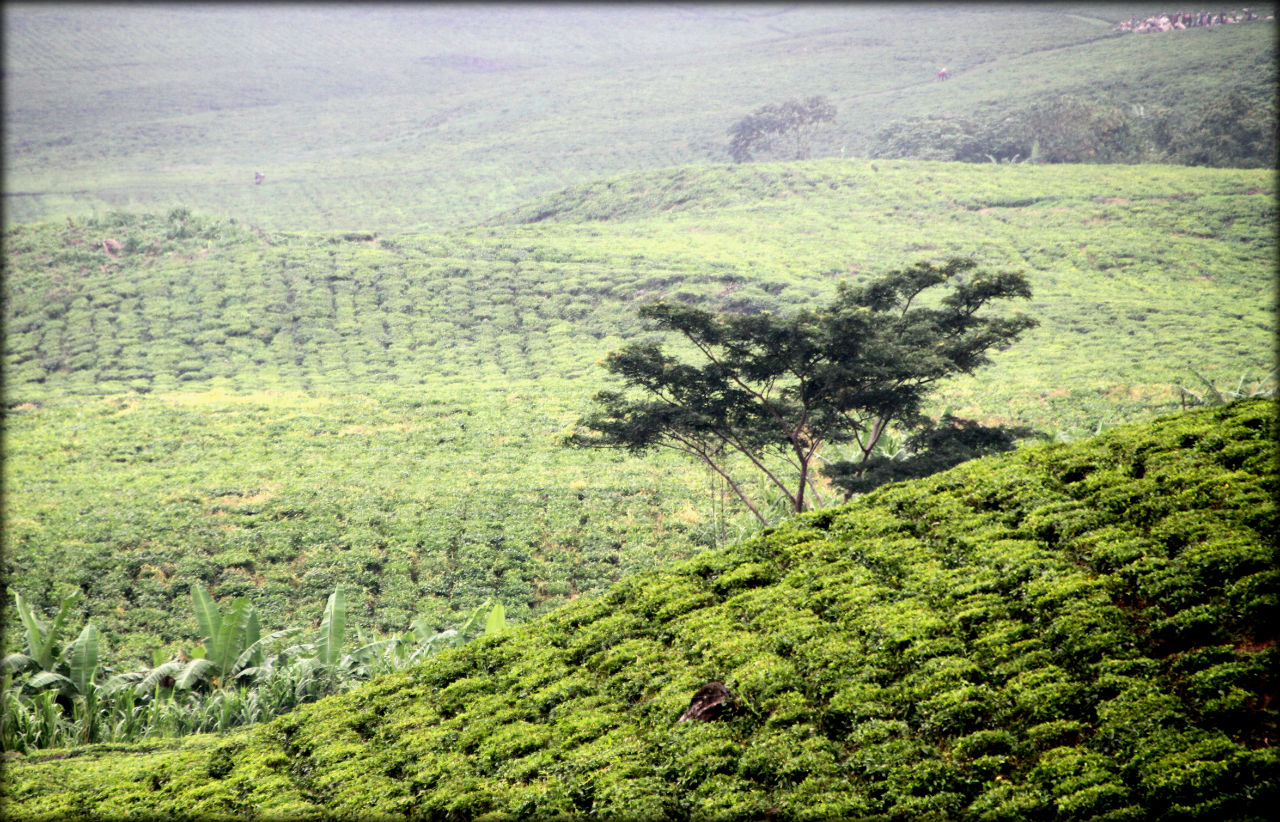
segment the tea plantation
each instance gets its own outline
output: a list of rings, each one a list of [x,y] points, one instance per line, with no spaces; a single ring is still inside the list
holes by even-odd
[[[559,815],[629,818],[1263,819],[1274,806],[1280,781],[1275,690],[1277,605],[1276,408],[1272,401],[1255,400],[1124,427],[1083,443],[1034,447],[879,490],[847,506],[809,514],[736,546],[625,580],[540,618],[243,733],[140,746],[45,753],[10,761],[10,819],[106,819],[138,814],[171,818],[547,818]],[[678,722],[696,691],[709,682],[722,682],[732,694],[709,720]]]
[[[535,4],[326,6],[324,15],[302,6],[250,7],[15,5],[5,10],[6,111],[5,219],[25,223],[127,211],[160,213],[184,205],[245,220],[271,230],[438,231],[473,225],[557,189],[633,171],[726,162],[729,126],[761,105],[822,94],[838,109],[834,123],[814,135],[813,156],[956,159],[954,134],[996,132],[967,146],[969,160],[1029,158],[1031,141],[1002,129],[1039,105],[1084,100],[1088,108],[1057,124],[1070,133],[1085,122],[1105,134],[1106,149],[1087,149],[1070,162],[1170,162],[1267,168],[1275,148],[1274,129],[1233,127],[1275,118],[1276,52],[1275,22],[1216,26],[1151,35],[1124,35],[1114,28],[1122,19],[1173,10],[1158,4],[966,4],[941,8],[917,4],[822,3],[741,8]],[[1181,158],[1187,138],[1208,157]],[[1041,141],[1046,159],[1055,160],[1048,135]],[[1253,6],[1260,16],[1276,13],[1273,5]],[[934,79],[944,65],[952,79]]]
[[[1041,324],[987,369],[940,386],[933,407],[1070,439],[1179,407],[1178,384],[1201,391],[1196,371],[1225,387],[1263,380],[1272,363],[1275,175],[1264,171],[1146,166],[1007,166],[908,161],[820,160],[641,172],[563,191],[472,230],[443,235],[269,234],[189,211],[12,227],[5,236],[6,564],[17,589],[47,612],[72,590],[83,594],[79,615],[96,621],[112,658],[124,665],[181,650],[195,634],[189,586],[203,583],[218,599],[251,594],[269,630],[311,621],[339,582],[351,589],[353,626],[398,632],[419,616],[443,630],[487,598],[503,601],[516,621],[658,563],[736,538],[749,524],[724,503],[705,470],[669,457],[646,459],[566,450],[558,442],[607,379],[595,362],[644,331],[634,311],[645,300],[666,296],[721,309],[788,311],[828,297],[842,278],[856,282],[916,260],[972,254],[984,268],[1024,271],[1034,292],[1024,309]]]
[[[1263,819],[1276,802],[1276,310],[1276,8],[1243,22],[1131,35],[1116,24],[1171,9],[1156,5],[426,6],[12,6],[4,8],[3,459],[0,469],[0,744],[4,819],[542,819],[546,818],[1118,820]],[[641,455],[565,447],[596,393],[619,386],[601,364],[611,351],[659,337],[637,312],[656,299],[746,315],[803,311],[890,271],[955,258],[1026,277],[1032,296],[998,308],[1038,323],[978,371],[935,383],[923,412],[1030,430],[1016,451],[791,519],[766,481],[744,483],[777,528],[759,525],[711,470],[671,453]],[[730,164],[729,133],[762,106],[817,97],[836,110],[807,140],[754,146],[754,161]],[[889,428],[877,457],[910,458],[908,429]],[[723,696],[703,719],[679,720],[699,692]],[[836,442],[816,462],[849,459]],[[843,496],[821,479],[814,496]]]

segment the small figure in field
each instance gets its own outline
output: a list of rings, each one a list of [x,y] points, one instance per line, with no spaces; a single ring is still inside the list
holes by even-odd
[[[259,185],[263,182],[265,178],[265,174],[261,172],[255,172],[254,179],[255,185]]]
[[[948,70],[944,67],[939,69],[936,76],[938,81],[944,81],[948,79]]]

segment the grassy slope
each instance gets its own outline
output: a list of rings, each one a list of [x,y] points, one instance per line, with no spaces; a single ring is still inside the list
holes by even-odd
[[[977,6],[946,8],[833,4],[801,7],[611,8],[474,7],[464,13],[429,7],[326,8],[324,15],[287,8],[158,9],[5,7],[6,220],[23,222],[125,208],[161,211],[182,204],[280,229],[452,228],[569,184],[633,170],[723,160],[728,125],[762,104],[825,93],[842,113],[814,147],[819,156],[858,156],[878,129],[900,117],[935,113],[999,115],[1042,97],[1078,94],[1155,108],[1191,104],[1227,86],[1265,97],[1275,83],[1274,25],[1260,24],[1150,36],[1116,36],[1110,24],[1143,10],[1132,6]],[[932,80],[939,65],[947,65],[954,79],[944,84]],[[268,174],[262,186],[251,184],[255,169]]]
[[[252,593],[271,627],[312,620],[338,581],[359,589],[358,624],[398,631],[416,614],[442,626],[485,597],[503,598],[515,619],[712,543],[718,526],[704,472],[682,462],[565,451],[555,441],[605,382],[592,363],[639,332],[633,310],[640,300],[675,293],[716,306],[788,308],[828,294],[839,276],[862,277],[917,259],[974,252],[985,265],[1027,270],[1036,294],[1028,309],[1043,325],[986,371],[946,386],[936,402],[985,419],[1027,423],[1072,437],[1176,407],[1172,384],[1189,378],[1188,363],[1224,383],[1269,362],[1274,314],[1268,283],[1274,266],[1274,176],[1265,172],[1151,167],[1015,167],[831,160],[642,173],[564,191],[472,231],[377,240],[301,234],[260,236],[227,222],[163,219],[17,227],[7,234],[6,390],[8,403],[6,561],[26,594],[49,606],[63,586],[77,586],[115,653],[144,657],[195,632],[186,600],[189,584],[201,580],[219,596]],[[108,236],[135,250],[113,259],[100,245]]]
[[[807,516],[737,547],[642,575],[539,619],[248,732],[140,747],[122,755],[103,748],[11,762],[11,819],[53,819],[75,810],[100,819],[135,813],[221,818],[290,815],[544,818],[560,812],[632,817],[777,818],[1261,819],[1276,799],[1280,760],[1274,747],[1277,594],[1275,404],[1257,401],[1130,426],[1082,443],[1029,449],[874,493],[850,506]],[[675,723],[697,688],[716,679],[738,695],[734,710],[720,721]]]
[[[442,235],[402,235],[379,242],[357,236],[253,235],[225,222],[190,226],[187,240],[165,240],[176,228],[163,221],[17,227],[5,236],[12,276],[6,282],[8,402],[43,401],[71,392],[172,391],[194,381],[235,389],[425,384],[441,377],[570,378],[640,329],[633,315],[638,300],[678,293],[722,307],[787,308],[826,296],[837,278],[869,276],[917,258],[971,253],[985,266],[1025,269],[1036,293],[1030,306],[1046,323],[1030,342],[1043,382],[1014,383],[1018,392],[1073,386],[1092,371],[1095,383],[1172,380],[1183,363],[1227,371],[1266,346],[1275,311],[1266,287],[1274,264],[1275,179],[1269,172],[1152,167],[1004,167],[920,162],[827,160],[807,163],[676,169],[620,177],[566,191],[505,215],[488,227]],[[1121,323],[1137,360],[1107,358]],[[109,238],[140,248],[115,259],[100,245]],[[1125,373],[1097,375],[1100,362]]]

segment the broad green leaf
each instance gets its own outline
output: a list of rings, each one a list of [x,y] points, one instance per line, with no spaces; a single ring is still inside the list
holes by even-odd
[[[301,632],[301,628],[290,628],[274,632],[258,639],[242,651],[235,661],[231,671],[240,671],[248,666],[259,667],[263,665],[265,660],[264,648],[271,643],[294,635]],[[253,618],[253,624],[256,629],[256,611]]]
[[[43,671],[36,674],[27,681],[26,685],[33,690],[39,691],[48,688],[52,685],[56,685],[60,688],[64,686],[74,686],[70,679],[60,674],[49,671]]]
[[[0,664],[0,671],[7,673],[19,672],[33,666],[37,666],[36,660],[24,653],[16,652],[6,656]]]
[[[244,649],[249,623],[254,614],[254,608],[247,597],[237,597],[231,604],[229,611],[222,619],[217,636],[208,658],[217,669],[217,674],[225,680],[233,673],[232,668],[237,658]]]
[[[365,659],[395,647],[400,643],[398,636],[381,640],[375,640],[362,645],[353,651],[351,657],[358,659]]]
[[[48,644],[49,631],[20,593],[15,595],[16,607],[26,632],[26,645],[28,654],[42,670],[48,670],[54,665]]]
[[[459,631],[455,629],[448,629],[434,635],[422,642],[419,651],[411,659],[415,661],[423,655],[435,655],[441,648],[450,645],[461,645],[465,641]]]
[[[53,645],[71,613],[72,608],[78,600],[80,595],[77,593],[64,598],[60,601],[59,610],[54,619],[53,623],[48,632],[48,639],[50,651],[52,653]]]
[[[454,637],[454,643],[456,647],[465,644],[467,632],[483,612],[490,607],[490,600],[486,600],[470,612],[468,617],[458,629]]]
[[[139,671],[114,675],[105,682],[99,690],[103,698],[109,698],[119,691],[133,689],[146,677],[147,673]]]
[[[505,617],[505,609],[502,602],[497,602],[489,613],[486,620],[485,634],[490,635],[498,633],[504,630],[506,626]]]
[[[430,628],[426,620],[422,617],[418,617],[411,622],[410,631],[414,638],[421,641],[430,637],[436,632]]]
[[[87,623],[72,646],[70,657],[70,679],[77,693],[84,695],[88,694],[98,669],[98,655],[99,633],[92,623]]]
[[[28,602],[19,594],[15,593],[15,603],[26,632],[27,654],[34,659],[42,670],[51,670],[56,664],[56,645],[57,637],[80,595],[76,594],[61,599],[59,610],[50,626],[46,626]]]
[[[168,661],[149,670],[135,688],[135,693],[139,695],[146,695],[162,684],[163,678],[168,677],[176,678],[183,670],[187,663],[178,661]]]
[[[345,590],[339,585],[328,599],[321,624],[317,644],[318,659],[321,664],[329,666],[336,665],[341,657],[346,618]]]
[[[187,690],[192,688],[202,680],[211,672],[216,671],[215,663],[207,659],[193,659],[187,662],[176,679],[175,687],[180,690]]]
[[[243,643],[245,649],[255,649],[252,658],[253,664],[260,664],[262,660],[262,655],[258,645],[261,638],[261,632],[256,607],[251,607],[248,622]],[[243,667],[238,658],[233,667],[237,669]]]
[[[220,628],[221,616],[215,604],[203,586],[197,584],[192,587],[192,596],[195,613],[202,638],[211,641],[217,634]]]

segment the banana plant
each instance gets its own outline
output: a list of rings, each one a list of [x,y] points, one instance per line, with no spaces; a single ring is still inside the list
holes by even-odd
[[[347,613],[345,589],[339,585],[328,598],[319,629],[310,641],[289,647],[267,658],[262,649],[267,643],[299,633],[300,629],[287,629],[257,640],[242,651],[234,670],[239,681],[262,681],[286,672],[294,681],[293,689],[298,700],[304,701],[341,690],[343,680],[357,677],[357,659],[344,653]]]
[[[93,623],[88,623],[66,651],[66,675],[53,670],[40,671],[27,680],[26,687],[34,691],[54,691],[71,700],[74,727],[78,742],[85,743],[96,741],[99,718],[99,687],[96,682],[99,671],[99,649],[100,635]]]
[[[361,645],[345,658],[352,673],[363,678],[402,669],[414,665],[446,648],[460,646],[468,642],[468,633],[486,610],[484,635],[491,635],[506,629],[505,608],[500,602],[490,608],[489,600],[474,608],[458,628],[435,632],[422,617],[414,620],[408,631],[385,639],[368,641],[359,633]]]
[[[46,625],[20,593],[15,593],[15,606],[24,628],[25,651],[8,654],[0,664],[5,672],[17,672],[33,669],[45,672],[54,671],[61,661],[61,655],[58,643],[59,636],[79,596],[78,592],[62,599],[58,611],[51,624]]]
[[[339,585],[327,600],[316,642],[316,660],[320,665],[330,668],[336,668],[342,660],[342,652],[344,643],[347,614],[345,589]]]
[[[202,644],[194,648],[189,658],[167,662],[154,667],[139,679],[134,687],[137,694],[160,693],[169,689],[192,690],[207,682],[214,690],[222,690],[233,684],[239,673],[252,667],[261,666],[265,658],[264,647],[271,642],[295,632],[291,630],[276,632],[265,637],[261,635],[256,608],[246,596],[233,599],[224,615],[203,586],[195,585],[192,589],[192,601],[202,640]]]
[[[87,696],[93,688],[98,671],[99,645],[100,635],[94,625],[90,623],[85,625],[77,639],[66,650],[68,675],[47,669],[34,674],[26,683],[27,687],[35,691],[41,691],[56,685],[59,691],[69,696],[77,695]]]
[[[497,602],[486,617],[485,632],[485,636],[499,633],[505,630],[506,625],[505,616],[505,608],[502,602]]]

